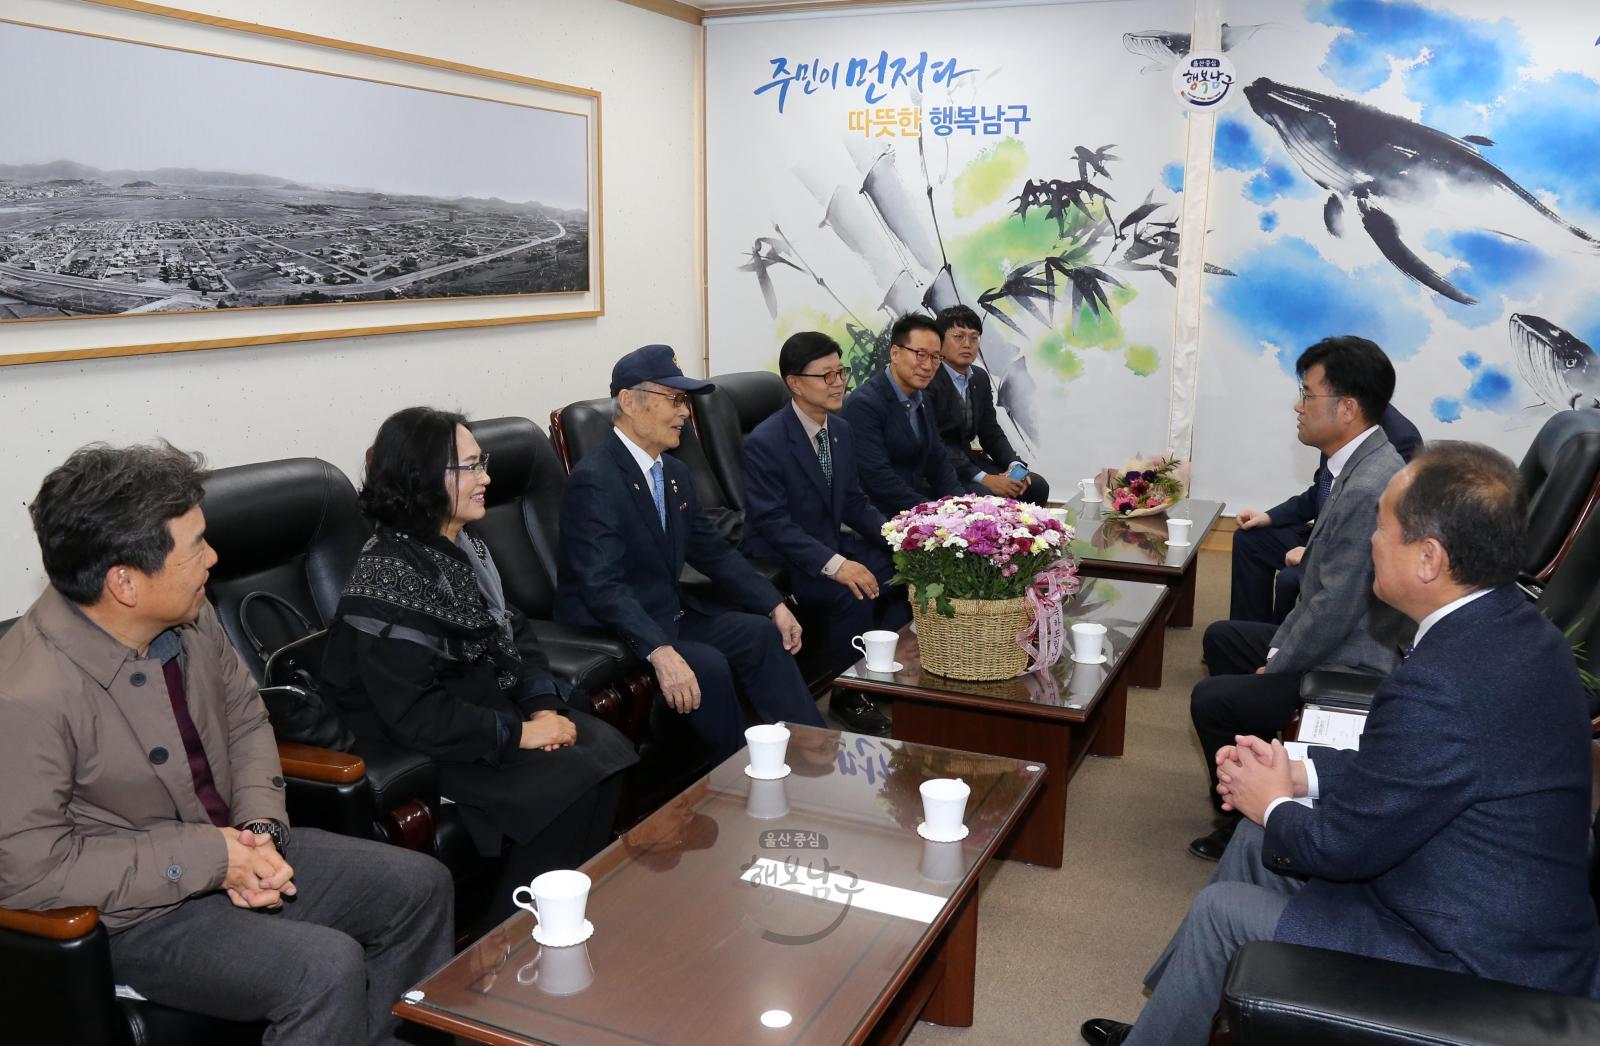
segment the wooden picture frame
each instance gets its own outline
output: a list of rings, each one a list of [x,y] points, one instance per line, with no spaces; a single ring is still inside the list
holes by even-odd
[[[48,284],[65,307],[41,316],[54,299],[46,292],[25,301],[0,291],[0,302],[21,303],[0,319],[0,366],[598,317],[604,313],[600,92],[591,89],[131,0],[8,0],[0,28],[17,42],[59,42],[63,48],[135,48],[143,69],[171,63],[218,71],[219,82],[304,87],[310,101],[375,97],[431,114],[434,127],[456,131],[463,123],[436,114],[465,114],[472,132],[457,132],[504,162],[411,165],[403,155],[428,156],[425,138],[375,137],[395,153],[387,167],[369,149],[329,159],[325,147],[339,137],[274,140],[309,168],[379,171],[358,182],[285,171],[237,173],[276,178],[269,187],[205,189],[220,200],[204,219],[147,219],[144,214],[191,213],[187,184],[63,178],[63,190],[86,194],[67,233],[47,221],[69,210],[53,201],[19,195],[51,157],[7,156],[0,142],[0,249],[0,277],[10,276],[12,289]],[[28,208],[54,236],[47,250],[15,231],[18,208]],[[122,310],[134,287],[175,287],[190,283],[139,311]],[[138,85],[129,85],[129,109],[100,92],[107,119],[140,111]],[[512,149],[534,150],[526,136],[481,131],[539,132],[538,167],[514,160]],[[329,296],[414,295],[404,300],[322,301]],[[144,110],[181,120],[183,105]],[[124,176],[140,167],[133,162],[99,173]],[[493,191],[502,184],[526,193],[518,200]],[[120,310],[100,315],[66,315],[87,308]],[[297,98],[301,112],[332,111]],[[187,172],[182,178],[212,178],[214,169]],[[423,192],[406,185],[428,179],[436,188]],[[392,190],[374,183],[394,173]],[[122,252],[118,237],[140,245]],[[201,153],[212,145],[183,142]]]

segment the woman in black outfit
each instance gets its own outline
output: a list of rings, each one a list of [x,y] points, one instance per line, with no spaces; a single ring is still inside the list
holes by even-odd
[[[489,464],[460,415],[417,406],[400,411],[383,422],[369,456],[360,501],[376,527],[341,595],[329,635],[321,677],[325,696],[336,703],[357,738],[374,738],[429,756],[437,762],[441,794],[457,804],[477,849],[488,857],[510,852],[491,912],[496,919],[512,914],[511,891],[546,870],[576,867],[608,843],[620,795],[621,771],[638,759],[631,744],[616,729],[568,705],[525,617],[506,603],[500,576],[485,545],[471,535],[470,524],[484,516]]]

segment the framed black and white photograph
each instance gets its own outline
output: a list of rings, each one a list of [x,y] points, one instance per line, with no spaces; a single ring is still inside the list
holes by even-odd
[[[14,115],[0,141],[0,365],[601,315],[603,311],[598,92],[535,79],[279,30],[112,0],[18,0],[0,20],[0,92]],[[85,7],[95,13],[95,33],[83,29]]]

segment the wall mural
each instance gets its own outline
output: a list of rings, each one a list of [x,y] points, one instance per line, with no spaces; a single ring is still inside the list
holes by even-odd
[[[1039,471],[1065,482],[1141,450],[1165,449],[1185,119],[1165,76],[1140,76],[1140,65],[1167,70],[1186,42],[1192,14],[1188,0],[1140,0],[1135,2],[712,24],[708,32],[708,166],[711,347],[714,371],[773,367],[782,340],[799,329],[824,329],[843,345],[853,387],[886,364],[888,327],[899,313],[965,303],[985,317],[982,355],[995,380],[1003,421]],[[1240,47],[1251,33],[1240,30],[1229,43]],[[1069,69],[1061,45],[1071,40]]]
[[[1309,456],[1292,451],[1292,362],[1304,346],[1329,333],[1361,333],[1380,343],[1397,363],[1397,405],[1431,438],[1476,438],[1519,457],[1546,416],[1569,407],[1600,408],[1600,299],[1593,294],[1600,268],[1600,47],[1600,15],[1577,4],[1524,5],[1529,12],[1482,0],[1423,3],[1412,0],[1227,0],[1222,11],[1231,24],[1257,24],[1250,50],[1232,55],[1245,85],[1243,102],[1219,118],[1216,137],[1206,259],[1238,274],[1227,281],[1208,280],[1196,455],[1198,488],[1259,507],[1305,485]],[[1238,468],[1205,469],[1217,459],[1240,463]]]

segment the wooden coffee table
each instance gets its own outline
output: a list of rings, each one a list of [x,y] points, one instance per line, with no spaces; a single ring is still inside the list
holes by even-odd
[[[908,626],[901,630],[896,659],[903,667],[897,672],[871,672],[859,661],[836,680],[838,686],[872,692],[893,699],[893,736],[918,743],[961,747],[1049,765],[1049,772],[1040,799],[1024,813],[1019,829],[1001,849],[1000,857],[1051,867],[1062,866],[1068,782],[1086,754],[1120,756],[1123,751],[1128,685],[1135,674],[1149,675],[1149,658],[1162,656],[1162,618],[1169,592],[1163,585],[1088,577],[1077,595],[1064,607],[1066,623],[1095,622],[1107,626],[1107,661],[1103,666],[1080,665],[1065,657],[1051,669],[997,682],[970,682],[943,677],[923,669],[917,637]]]
[[[594,879],[586,913],[596,929],[587,943],[569,948],[544,948],[530,938],[534,919],[520,911],[422,983],[394,1009],[401,1017],[477,1041],[512,1046],[534,1043],[816,1043],[899,1042],[919,1019],[966,1027],[973,1021],[979,876],[1043,784],[1044,765],[796,725],[786,759],[794,771],[782,781],[753,781],[744,775],[744,752],[725,762],[582,867]],[[928,843],[917,835],[923,780],[955,776],[970,784],[966,839],[956,843]]]

